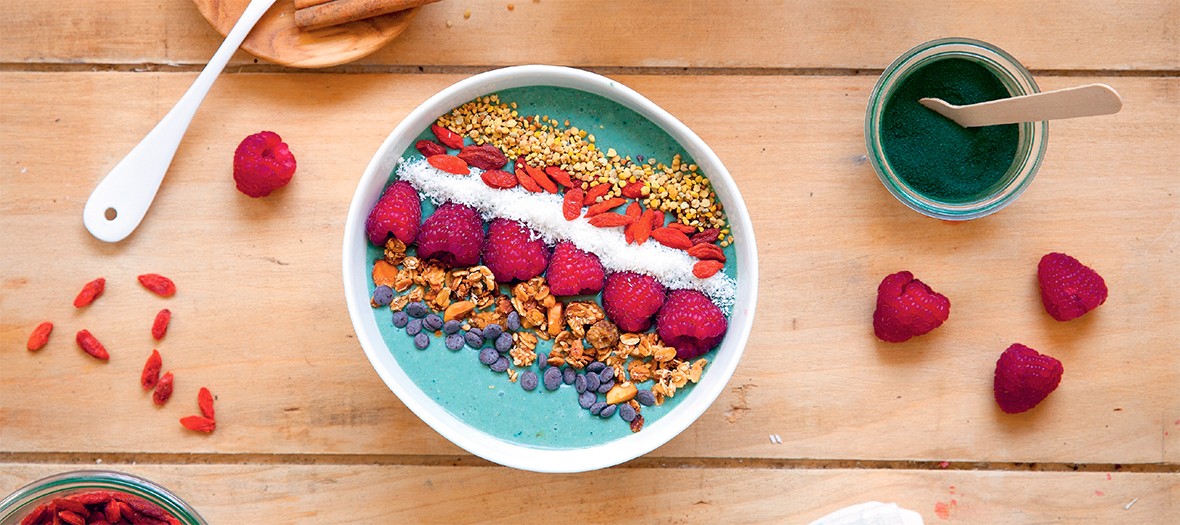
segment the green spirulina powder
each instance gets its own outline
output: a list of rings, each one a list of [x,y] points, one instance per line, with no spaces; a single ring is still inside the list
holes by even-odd
[[[1019,130],[1017,124],[964,128],[920,104],[918,100],[925,97],[939,98],[956,105],[978,103],[1012,96],[998,77],[987,67],[967,59],[947,58],[934,61],[911,73],[889,97],[885,103],[881,124],[882,146],[888,163],[894,172],[914,190],[931,199],[944,202],[968,202],[990,193],[1014,162],[1019,144]]]

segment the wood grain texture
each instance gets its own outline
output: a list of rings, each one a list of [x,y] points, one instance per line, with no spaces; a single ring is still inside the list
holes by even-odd
[[[579,66],[750,68],[883,68],[903,51],[926,40],[950,36],[973,37],[999,45],[1032,69],[1127,70],[1177,70],[1180,66],[1180,4],[1172,0],[1136,0],[1114,3],[1099,0],[1024,2],[855,1],[760,0],[669,4],[639,0],[616,2],[605,0],[516,0],[510,12],[506,2],[445,2],[425,7],[408,31],[388,46],[358,63],[439,66],[544,63]],[[0,63],[205,63],[222,40],[188,2],[169,0],[79,0],[64,8],[51,2],[19,2],[0,21]],[[250,63],[254,57],[240,52],[234,63]]]
[[[599,519],[614,523],[678,524],[689,523],[807,523],[844,506],[871,500],[895,503],[921,513],[926,523],[1102,523],[1106,524],[1165,523],[1180,511],[1180,474],[1082,473],[1005,473],[962,471],[909,471],[713,469],[642,469],[616,468],[585,474],[549,476],[497,468],[466,467],[251,465],[139,465],[95,465],[131,473],[159,482],[195,507],[211,523],[323,524],[430,523],[537,523],[570,513],[572,508],[596,508]],[[15,464],[0,471],[0,493],[47,475],[87,467],[87,465]]]
[[[1030,190],[1008,209],[983,220],[954,225],[922,217],[895,201],[877,180],[865,158],[861,124],[873,77],[711,76],[624,76],[620,79],[680,118],[713,146],[744,192],[760,243],[761,302],[748,350],[727,391],[699,421],[653,456],[1139,463],[1180,463],[1180,318],[1180,255],[1180,183],[1174,164],[1180,153],[1180,78],[1041,78],[1042,89],[1105,81],[1125,95],[1126,109],[1116,116],[1053,122],[1045,164]],[[412,108],[460,75],[394,75],[230,74],[221,79],[194,120],[152,209],[136,234],[117,246],[94,241],[82,228],[80,210],[95,181],[132,147],[191,83],[193,73],[0,73],[0,247],[0,449],[9,452],[209,452],[373,454],[461,454],[406,410],[378,379],[355,341],[341,295],[339,253],[344,216],[359,175],[384,137]],[[907,268],[953,300],[951,320],[933,334],[898,346],[878,343],[869,325],[876,285],[885,274]],[[1041,407],[1016,417],[1000,414],[991,398],[991,373],[1000,351],[1017,341],[1062,359],[1066,372],[1062,385]],[[1112,289],[1108,303],[1080,320],[1059,324],[1043,313],[1034,268],[1043,252],[1068,251],[1103,274]],[[230,174],[232,152],[240,138],[263,129],[277,130],[292,147],[300,166],[290,187],[256,201],[235,192]],[[137,384],[139,369],[154,346],[176,376],[176,393],[167,407],[156,409]],[[210,437],[184,432],[175,419],[195,412],[200,385],[218,394],[219,429]],[[173,299],[161,300],[140,289],[134,277],[148,271],[170,275],[181,289]],[[107,293],[87,310],[75,311],[69,303],[83,282],[100,275],[107,277]],[[111,351],[106,365],[80,354],[71,336],[88,327]],[[58,323],[48,347],[32,355],[22,348],[31,328],[46,318]],[[63,408],[104,421],[111,431],[79,437]],[[175,314],[168,336],[157,346],[148,333],[154,313],[164,306]],[[770,433],[782,435],[783,445],[769,444]]]
[[[259,58],[278,64],[304,68],[325,67],[349,62],[376,51],[405,31],[418,12],[412,9],[345,23],[322,24],[313,30],[304,30],[296,25],[296,7],[292,0],[278,0],[256,24],[242,44],[241,49]],[[251,0],[193,0],[202,15],[222,35],[228,34]]]

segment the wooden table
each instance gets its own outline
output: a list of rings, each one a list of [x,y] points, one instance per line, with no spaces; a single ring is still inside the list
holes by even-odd
[[[143,475],[175,490],[213,523],[535,522],[591,507],[602,520],[653,523],[804,523],[843,506],[869,500],[892,501],[920,512],[928,523],[1163,523],[1180,515],[1180,6],[1175,0],[986,3],[806,1],[676,2],[541,0],[446,2],[425,7],[406,34],[382,51],[347,66],[317,71],[279,68],[239,53],[197,114],[148,217],[133,237],[115,246],[94,240],[81,226],[81,208],[93,186],[179,98],[221,40],[185,0],[80,0],[72,3],[12,2],[0,26],[0,496],[49,473],[99,466]],[[744,192],[761,245],[761,301],[747,353],[722,397],[686,432],[650,454],[616,468],[576,475],[539,475],[493,466],[450,444],[411,414],[379,380],[356,342],[342,299],[339,254],[345,213],[356,182],[373,152],[402,117],[434,92],[475,72],[525,62],[585,67],[623,81],[677,116],[713,146]],[[1047,157],[1034,185],[1012,207],[985,219],[955,225],[922,217],[891,198],[866,162],[862,128],[867,97],[882,68],[910,46],[941,36],[970,36],[994,43],[1024,61],[1044,90],[1103,81],[1122,92],[1126,108],[1117,116],[1053,122]],[[898,346],[876,342],[869,326],[876,286],[885,274],[911,269],[955,303],[950,322],[932,334]],[[1056,323],[1042,311],[1035,278],[1036,261],[1048,251],[1067,251],[1103,273],[1112,290],[1107,304],[1079,321]],[[1003,415],[991,397],[992,370],[1000,351],[1018,341],[1062,359],[1066,372],[1060,388],[1043,405],[1023,415]],[[289,188],[254,201],[233,190],[231,152],[241,138],[263,128],[278,131],[296,152],[300,168]],[[154,312],[165,305],[175,313],[173,327],[159,347],[177,378],[173,401],[156,409],[136,381],[152,342],[147,333]],[[208,437],[183,430],[176,418],[196,412],[195,395],[202,384],[218,393],[218,431]],[[182,290],[167,302],[142,292],[134,277],[147,271],[170,275]],[[113,354],[108,364],[85,357],[71,339],[84,326],[100,336]],[[77,312],[70,304],[82,282],[105,275],[108,291],[93,307]],[[28,333],[43,319],[58,324],[49,346],[36,354],[23,349]]]

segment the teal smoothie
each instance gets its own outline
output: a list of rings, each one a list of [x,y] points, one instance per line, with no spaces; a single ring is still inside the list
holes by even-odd
[[[430,347],[418,351],[409,335],[392,325],[392,312],[386,307],[373,309],[376,323],[389,350],[399,365],[420,390],[453,416],[489,436],[515,444],[547,449],[570,449],[599,445],[632,434],[629,425],[617,416],[603,419],[580,407],[574,386],[562,384],[555,392],[539,386],[533,391],[525,391],[518,382],[510,382],[506,374],[493,372],[477,360],[478,351],[466,346],[456,352],[446,349],[442,337],[431,336]],[[667,162],[678,153],[687,164],[694,162],[677,142],[659,127],[626,107],[600,96],[572,89],[544,86],[509,89],[497,93],[503,102],[515,102],[520,115],[546,115],[595,134],[600,149],[613,148],[622,156],[654,158]],[[653,425],[694,392],[690,382],[660,405],[642,408],[646,427]],[[723,272],[732,278],[737,278],[735,249],[732,245],[723,249],[727,260]],[[369,244],[366,272],[371,273],[373,262],[383,258],[383,248]],[[412,145],[402,155],[403,161],[422,157]],[[424,219],[433,212],[435,204],[424,198],[422,205]],[[717,349],[700,356],[709,360],[703,375],[708,375]],[[537,344],[537,353],[548,353],[551,343],[543,340]],[[531,370],[541,375],[538,364],[527,367],[513,367],[520,373]],[[651,389],[653,381],[635,384],[640,389]],[[427,128],[417,138],[434,140]],[[599,301],[599,296],[564,299]],[[370,278],[368,287],[370,294],[376,287]],[[501,286],[501,292],[509,293],[508,286]],[[732,309],[723,308],[728,318]],[[397,179],[391,174],[389,183]]]

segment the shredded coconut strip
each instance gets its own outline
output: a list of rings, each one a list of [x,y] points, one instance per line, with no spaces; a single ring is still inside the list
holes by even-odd
[[[639,245],[627,245],[622,228],[596,228],[583,217],[570,222],[562,215],[562,197],[555,194],[529,192],[519,187],[507,190],[488,187],[480,178],[481,171],[473,168],[468,176],[453,175],[430,166],[424,159],[398,162],[397,174],[399,179],[407,181],[437,204],[450,201],[472,206],[487,219],[501,217],[523,222],[538,233],[548,243],[552,244],[560,240],[568,240],[584,251],[596,254],[605,268],[614,271],[633,271],[654,276],[670,289],[694,289],[706,294],[721,308],[727,309],[733,306],[736,294],[736,281],[720,272],[707,279],[700,279],[692,274],[692,267],[698,261],[681,250],[672,249],[654,241]]]

